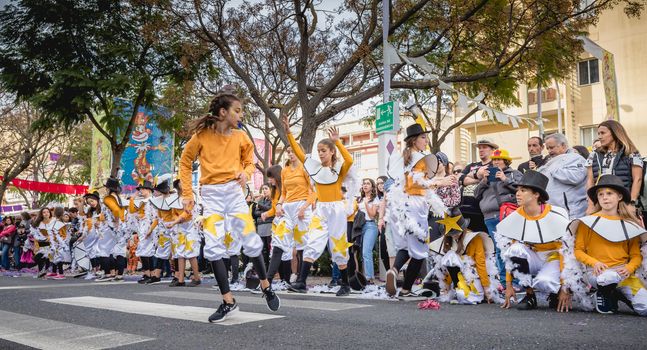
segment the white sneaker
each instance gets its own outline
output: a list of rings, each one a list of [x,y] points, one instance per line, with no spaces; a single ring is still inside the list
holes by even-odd
[[[290,279],[290,283],[295,283],[297,280],[298,276],[295,274],[291,274]]]
[[[96,275],[93,273],[91,272],[87,274],[84,278],[86,280],[92,280],[96,278]]]

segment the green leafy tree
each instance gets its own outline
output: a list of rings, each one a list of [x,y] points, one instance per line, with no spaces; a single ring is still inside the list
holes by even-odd
[[[116,174],[122,155],[128,144],[138,109],[143,106],[152,107],[157,101],[162,90],[171,85],[181,86],[193,80],[195,76],[212,70],[204,46],[170,29],[172,25],[160,9],[167,1],[119,0],[28,1],[21,0],[10,3],[0,13],[0,84],[22,101],[28,101],[43,111],[45,117],[36,125],[41,128],[55,128],[66,127],[88,120],[108,139],[112,150],[112,175]],[[131,112],[124,116],[116,101],[117,97],[128,100],[132,107]],[[165,122],[174,125],[170,120]]]

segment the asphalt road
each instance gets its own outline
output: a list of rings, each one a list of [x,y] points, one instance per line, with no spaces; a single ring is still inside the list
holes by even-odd
[[[416,302],[393,301],[306,295],[282,295],[282,308],[276,313],[269,312],[260,296],[246,292],[235,292],[242,313],[230,325],[208,324],[205,317],[219,305],[219,295],[208,282],[197,288],[169,288],[167,284],[144,286],[126,282],[102,284],[82,280],[46,281],[23,277],[0,277],[0,349],[25,349],[34,348],[62,350],[103,348],[130,349],[395,349],[417,348],[454,349],[625,349],[642,349],[647,345],[647,319],[629,314],[609,315],[581,312],[561,314],[545,309],[531,311],[503,310],[495,305],[460,306],[443,304],[440,310],[418,310]]]

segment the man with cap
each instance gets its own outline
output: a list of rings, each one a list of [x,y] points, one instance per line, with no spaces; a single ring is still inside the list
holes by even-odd
[[[506,282],[505,301],[502,307],[508,309],[511,305],[511,299],[516,299],[512,283],[513,278],[517,279],[522,287],[526,288],[526,296],[519,302],[518,309],[523,310],[536,309],[538,305],[537,301],[536,292],[549,294],[549,307],[554,308],[561,312],[570,310],[571,301],[570,291],[562,285],[561,274],[563,257],[560,253],[564,236],[569,223],[567,212],[563,209],[546,203],[549,198],[546,188],[549,181],[547,177],[538,172],[530,170],[523,175],[517,186],[516,198],[519,208],[500,222],[496,228],[496,241],[505,262],[506,272]]]
[[[550,197],[547,203],[567,209],[570,219],[575,219],[585,215],[588,204],[586,197],[586,187],[587,171],[585,167],[586,160],[569,147],[568,141],[563,134],[556,133],[546,136],[545,140],[545,144],[549,154],[548,158],[542,166],[538,168],[539,172],[546,176],[549,180],[546,190]]]
[[[129,215],[132,219],[130,220],[135,220],[136,230],[139,239],[135,253],[141,260],[143,276],[137,283],[144,284],[151,278],[152,262],[156,247],[155,237],[148,232],[155,216],[154,209],[149,201],[154,190],[152,182],[144,179],[137,187],[137,192],[136,196],[131,197],[129,203]]]
[[[603,175],[595,186],[591,187],[587,192],[588,196],[595,205],[595,211],[592,215],[586,216],[574,221],[569,227],[569,231],[575,235],[575,256],[577,260],[586,266],[586,282],[596,289],[596,311],[605,314],[618,312],[618,301],[623,301],[639,315],[647,317],[647,292],[644,281],[638,278],[635,272],[644,263],[640,248],[641,241],[640,236],[647,233],[640,225],[640,221],[629,207],[631,197],[629,191],[620,178],[614,175]]]
[[[441,301],[448,301],[452,303],[473,305],[483,301],[492,302],[493,297],[497,297],[497,290],[500,285],[497,275],[498,271],[494,262],[494,244],[485,232],[473,232],[468,229],[469,219],[464,218],[458,208],[452,208],[439,223],[445,235],[432,242],[429,246],[434,264],[434,273],[440,285],[441,295]]]
[[[470,228],[477,231],[482,231],[486,229],[478,203],[475,199],[474,195],[476,188],[480,182],[485,176],[485,172],[492,163],[491,154],[500,147],[488,139],[480,139],[477,143],[480,161],[469,164],[464,168],[459,179],[459,183],[463,186],[463,196],[461,206],[464,214],[471,219]]]

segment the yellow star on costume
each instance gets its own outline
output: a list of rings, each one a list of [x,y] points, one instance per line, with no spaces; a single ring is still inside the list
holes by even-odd
[[[289,228],[288,230],[285,221],[282,221],[279,225],[275,225],[273,232],[277,238],[282,239],[286,234],[290,232]]]
[[[247,213],[243,213],[239,214],[233,214],[233,216],[243,221],[245,225],[243,229],[242,236],[246,236],[251,233],[255,232],[255,227],[253,219],[251,215]]]
[[[160,235],[158,238],[158,246],[164,246],[168,241],[169,243],[170,239],[163,235]]]
[[[217,233],[215,227],[216,223],[224,220],[224,217],[218,214],[212,214],[204,220],[203,225],[203,229],[214,237],[216,237]]]
[[[231,242],[232,244],[234,240],[230,232],[226,232],[225,235],[223,243],[224,243],[227,248],[230,248]]]
[[[320,217],[316,216],[313,216],[311,222],[309,226],[309,230],[320,230],[323,228],[322,226]]]
[[[294,227],[294,239],[297,243],[302,244],[304,243],[303,240],[304,237],[308,231],[307,229],[305,230],[299,230],[298,225]]]
[[[348,248],[349,248],[354,244],[352,243],[347,241],[346,235],[344,234],[343,236],[338,239],[331,237],[332,241],[334,242],[333,253],[339,253],[343,255],[345,257],[347,256]]]
[[[462,232],[463,230],[458,223],[458,222],[462,216],[463,215],[457,215],[459,216],[452,217],[445,213],[443,219],[436,222],[439,224],[444,225],[445,229],[445,235],[446,235],[453,229],[457,230]]]

